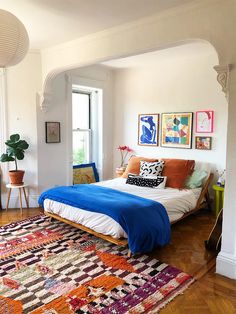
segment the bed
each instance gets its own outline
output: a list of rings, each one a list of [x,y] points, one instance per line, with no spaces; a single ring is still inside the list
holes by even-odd
[[[183,189],[181,190],[172,188],[158,189],[154,189],[126,184],[126,178],[118,178],[93,184],[101,187],[110,188],[114,190],[119,191],[150,200],[158,202],[164,206],[167,212],[170,223],[171,225],[200,209],[205,201],[209,204],[208,187],[213,176],[211,173],[206,180],[202,188],[190,189]],[[110,217],[104,214],[89,211],[53,200],[53,199],[46,198],[43,203],[45,214],[52,218],[59,220],[81,229],[94,235],[121,246],[126,246],[128,243],[127,234],[120,224]],[[129,250],[129,256],[131,253]]]

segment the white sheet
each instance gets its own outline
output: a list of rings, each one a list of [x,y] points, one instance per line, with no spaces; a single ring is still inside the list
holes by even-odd
[[[108,187],[153,200],[161,203],[166,208],[170,221],[171,222],[180,218],[187,212],[194,208],[201,191],[201,188],[189,190],[181,190],[169,188],[161,189],[155,189],[126,184],[126,179],[122,178],[116,178],[116,179],[95,183],[101,186]],[[117,238],[128,237],[122,227],[114,220],[108,216],[103,214],[91,212],[51,200],[47,199],[44,202],[44,208],[47,212],[56,214],[71,221],[81,224],[97,232]]]

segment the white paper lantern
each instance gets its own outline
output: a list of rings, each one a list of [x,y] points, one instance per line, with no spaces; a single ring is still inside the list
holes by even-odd
[[[21,61],[25,56],[29,48],[29,38],[26,30],[24,26],[20,20],[8,11],[2,10],[0,8],[0,67],[7,67],[15,65]]]

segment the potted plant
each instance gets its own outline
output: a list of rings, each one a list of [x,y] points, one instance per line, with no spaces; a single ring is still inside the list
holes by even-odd
[[[21,170],[18,170],[18,167],[17,160],[23,160],[24,158],[24,154],[26,149],[28,149],[29,145],[25,140],[21,140],[19,134],[14,134],[10,136],[10,139],[5,142],[6,146],[7,146],[6,153],[2,154],[0,158],[1,163],[2,162],[7,162],[14,161],[15,163],[15,170],[11,170],[9,171],[10,183],[16,185],[24,184],[23,183],[23,178],[25,171]]]

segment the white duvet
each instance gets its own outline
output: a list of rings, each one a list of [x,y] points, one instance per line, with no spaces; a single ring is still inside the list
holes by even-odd
[[[160,189],[156,189],[126,184],[126,179],[122,178],[117,178],[111,180],[95,183],[98,185],[111,188],[160,202],[166,209],[169,217],[170,222],[174,221],[182,217],[187,212],[191,210],[195,207],[201,191],[201,188],[189,190],[181,190],[170,188]],[[69,220],[83,225],[97,232],[117,238],[128,237],[122,227],[114,220],[105,214],[91,212],[47,199],[44,202],[44,208],[46,212],[53,213]]]

